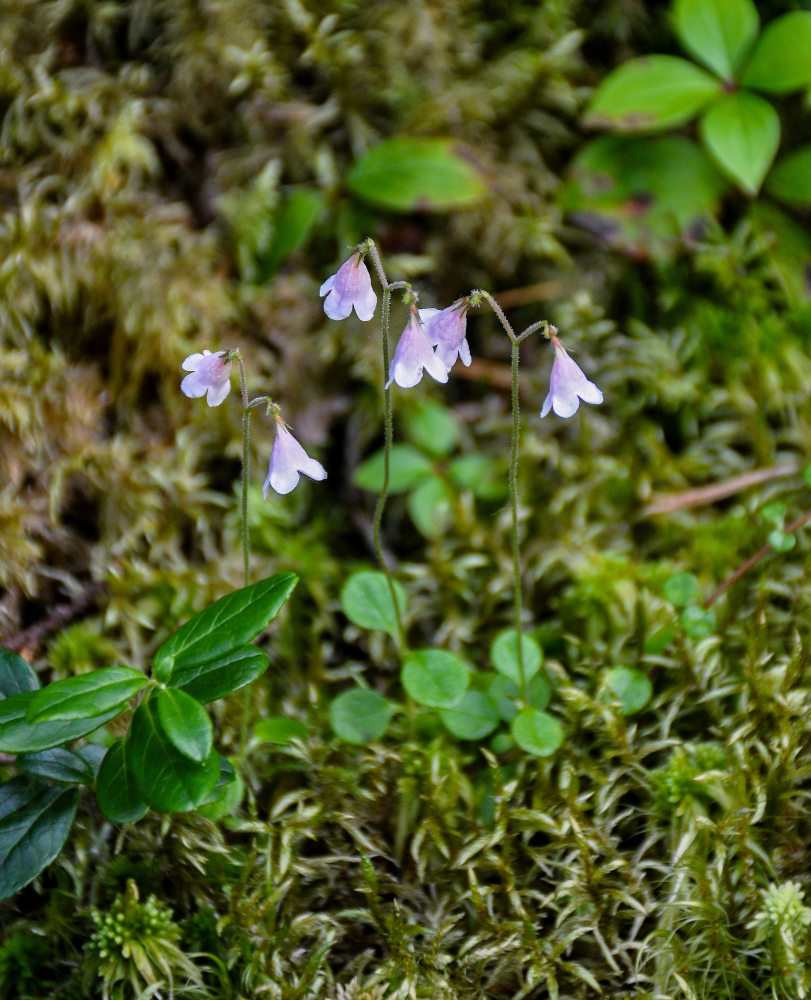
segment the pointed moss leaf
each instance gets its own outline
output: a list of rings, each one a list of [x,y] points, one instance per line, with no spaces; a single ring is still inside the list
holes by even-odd
[[[421,449],[437,457],[445,457],[450,454],[459,441],[461,430],[458,418],[449,408],[433,400],[422,400],[410,407],[407,415],[406,432],[410,439]]]
[[[228,759],[220,756],[220,777],[213,791],[205,801],[197,807],[196,812],[213,821],[235,813],[241,803],[244,792],[244,782],[241,776]]]
[[[305,740],[309,734],[306,725],[299,720],[283,717],[271,717],[257,723],[254,727],[254,736],[261,741],[281,745],[289,744],[293,739]]]
[[[695,575],[687,572],[682,572],[673,575],[666,581],[663,590],[664,598],[676,607],[682,607],[700,598],[700,585]]]
[[[640,671],[619,666],[608,671],[605,678],[606,686],[619,701],[624,715],[630,715],[639,711],[648,704],[652,696],[652,683],[646,674]]]
[[[454,497],[450,487],[441,476],[431,475],[418,486],[408,495],[406,503],[410,516],[421,533],[427,538],[436,538],[447,530],[451,520]]]
[[[765,190],[774,197],[793,207],[804,208],[811,207],[811,145],[806,145],[779,161],[766,179]]]
[[[691,63],[678,57],[665,55],[656,55],[635,59],[625,63],[609,74],[597,89],[586,112],[586,124],[591,127],[611,128],[623,131],[658,131],[686,123],[722,92],[720,81]]]
[[[677,33],[686,50],[726,81],[734,81],[736,73],[757,35],[760,23],[758,13],[752,0],[676,0],[673,13]]]
[[[399,137],[383,141],[374,147],[352,166],[346,177],[346,183],[353,194],[371,204],[395,212],[417,212],[445,211],[475,204],[482,198],[486,189],[482,176],[472,165],[462,149],[449,140],[437,139],[416,139]]]
[[[417,703],[434,708],[451,708],[460,702],[470,682],[471,670],[466,662],[453,654],[439,649],[424,649],[410,654],[404,663],[401,673],[401,680],[406,691]]]
[[[148,681],[144,674],[132,668],[120,667],[112,667],[96,670],[55,682],[36,692],[31,700],[26,713],[26,721],[30,723],[83,719],[96,717],[115,709],[120,712],[126,708],[129,699],[145,687]]]
[[[811,86],[811,11],[793,11],[778,18],[766,27],[757,42],[742,75],[742,85],[773,94],[781,94]]]
[[[712,105],[701,119],[700,126],[701,138],[721,169],[749,194],[756,194],[775,156],[780,140],[780,123],[778,115],[772,105],[757,95],[742,90],[724,96]]]
[[[286,197],[276,215],[274,236],[267,251],[260,249],[256,261],[256,282],[261,284],[269,280],[290,255],[301,248],[306,242],[324,209],[325,203],[323,195],[318,191],[308,188],[302,188],[293,191]]]
[[[343,586],[341,593],[341,604],[345,615],[354,623],[364,628],[385,630],[395,638],[399,638],[394,604],[385,575],[377,571],[361,571],[352,575]],[[395,581],[394,587],[401,616],[405,613],[406,595],[401,585]]]
[[[127,765],[126,757],[127,749],[126,741],[118,740],[108,749],[100,767],[96,782],[96,795],[99,807],[106,818],[115,823],[134,823],[146,813],[148,805],[138,789],[132,771]]]
[[[486,693],[476,690],[468,690],[458,704],[452,708],[440,710],[439,715],[448,732],[461,739],[477,740],[489,735],[499,724],[501,719],[497,705]]]
[[[19,769],[40,777],[71,784],[91,784],[94,779],[93,767],[76,753],[61,747],[56,747],[31,754],[18,756],[16,764]]]
[[[528,706],[520,712],[513,720],[511,724],[511,733],[517,744],[528,753],[538,756],[549,756],[555,753],[563,743],[563,731],[560,723],[556,718],[543,711]]]
[[[174,670],[193,667],[213,660],[228,653],[237,646],[243,646],[258,636],[275,617],[294,589],[298,579],[294,573],[281,573],[226,595],[193,617],[172,635],[156,654],[153,667],[155,676],[159,681],[166,682]]]
[[[26,661],[15,652],[0,648],[0,698],[6,698],[19,693],[37,691],[40,686],[37,675]]]
[[[96,730],[121,712],[121,708],[117,706],[99,716],[69,720],[39,722],[33,724],[26,722],[26,714],[35,692],[23,692],[0,701],[0,752],[15,753],[31,753],[68,743]]]
[[[432,472],[432,463],[425,455],[408,445],[394,445],[391,450],[390,460],[389,493],[398,493],[410,489]],[[353,475],[353,482],[361,488],[375,492],[380,492],[384,481],[384,453],[381,449],[358,466]]]
[[[338,737],[346,742],[354,744],[363,744],[382,737],[396,709],[395,705],[375,691],[366,689],[356,688],[342,693],[331,702],[329,710],[330,725]]]
[[[705,609],[697,605],[691,605],[681,610],[680,621],[686,635],[691,639],[698,640],[713,634],[715,630],[715,616],[711,609]]]
[[[72,826],[78,802],[78,788],[59,788],[45,784],[34,776],[19,775],[0,788],[0,883],[0,899],[5,899],[31,881],[60,853]]]
[[[161,812],[174,813],[192,810],[206,799],[216,784],[220,771],[218,754],[214,751],[205,762],[197,763],[177,750],[166,733],[161,722],[156,701],[151,699],[138,707],[133,716],[127,742],[126,761],[133,774],[138,791],[151,808]]]
[[[508,677],[520,686],[521,678],[518,655],[518,644],[515,630],[509,629],[500,633],[491,644],[490,655],[493,666],[500,673]],[[523,658],[524,677],[527,682],[539,672],[543,659],[542,650],[531,636],[523,635],[521,643]]]
[[[205,704],[222,698],[251,683],[265,672],[269,663],[267,654],[262,650],[252,646],[243,646],[234,648],[214,660],[175,670],[168,682],[168,687],[184,691],[199,702]]]
[[[801,225],[773,204],[763,199],[758,199],[749,207],[748,218],[755,233],[769,244],[768,263],[790,303],[806,307],[809,297],[808,263],[811,258],[811,234],[806,226]]]
[[[175,748],[188,758],[199,763],[205,761],[211,753],[213,742],[213,727],[210,719],[200,702],[182,690],[174,689],[166,689],[158,692],[154,697],[157,706],[159,719],[165,733]]]

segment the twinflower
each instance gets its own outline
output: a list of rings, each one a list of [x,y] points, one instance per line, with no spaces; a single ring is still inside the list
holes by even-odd
[[[230,378],[232,361],[226,359],[226,352],[213,353],[205,349],[203,352],[190,355],[182,363],[183,370],[192,372],[181,381],[181,391],[190,398],[198,398],[206,394],[208,406],[217,406],[226,398],[230,390]]]
[[[386,389],[395,381],[401,388],[411,388],[419,383],[425,370],[438,382],[444,383],[448,382],[448,371],[445,365],[434,352],[432,344],[421,323],[416,306],[411,305],[408,320],[397,346],[389,372]]]
[[[340,268],[321,285],[320,296],[325,296],[324,309],[327,316],[335,320],[342,320],[349,316],[353,307],[359,319],[366,321],[371,320],[376,307],[377,297],[372,287],[371,280],[361,252],[355,252]]]
[[[443,310],[425,309],[419,311],[420,318],[424,324],[426,335],[436,348],[436,355],[449,373],[458,357],[466,367],[471,364],[470,350],[466,337],[467,312],[469,305],[468,300],[464,298]]]
[[[321,464],[307,455],[303,447],[286,428],[281,416],[276,413],[277,434],[270,458],[268,473],[263,486],[263,497],[267,498],[268,490],[272,487],[278,494],[287,494],[295,488],[302,473],[319,482],[327,477],[327,473]]]
[[[545,417],[551,409],[560,417],[565,418],[572,417],[579,407],[580,400],[590,404],[598,404],[603,402],[603,393],[595,384],[588,380],[580,368],[570,357],[557,336],[553,335],[550,339],[556,352],[550,379],[550,390],[543,404],[540,416]]]

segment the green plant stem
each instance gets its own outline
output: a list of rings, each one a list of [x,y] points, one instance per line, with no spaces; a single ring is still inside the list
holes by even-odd
[[[242,416],[242,466],[241,489],[241,505],[240,512],[242,549],[243,553],[244,585],[250,584],[250,550],[248,524],[248,494],[250,427],[250,406],[248,398],[246,374],[243,358],[238,356],[243,411]]]
[[[520,553],[519,524],[518,473],[520,436],[519,377],[519,340],[513,339],[511,346],[511,368],[512,372],[511,385],[512,423],[510,464],[509,469],[509,486],[512,518],[511,525],[511,539],[513,566],[513,592],[514,618],[517,644],[516,649],[521,685],[521,695],[524,703],[528,705],[528,693],[524,665],[522,635],[522,608],[523,604]]]

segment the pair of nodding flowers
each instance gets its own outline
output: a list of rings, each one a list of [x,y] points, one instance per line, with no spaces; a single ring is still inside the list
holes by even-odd
[[[411,388],[420,382],[424,370],[438,382],[447,383],[449,373],[458,357],[466,367],[470,365],[471,357],[466,335],[468,300],[464,297],[443,310],[410,308],[407,323],[396,348],[386,383],[386,389],[394,382],[403,388]],[[353,308],[361,320],[372,319],[377,300],[361,251],[357,251],[321,286],[320,293],[325,296],[324,309],[329,318],[343,319],[349,316]],[[596,405],[603,401],[602,391],[589,380],[568,354],[557,336],[553,334],[550,339],[556,354],[550,379],[550,389],[539,415],[544,418],[551,410],[564,419],[573,416],[582,401]]]

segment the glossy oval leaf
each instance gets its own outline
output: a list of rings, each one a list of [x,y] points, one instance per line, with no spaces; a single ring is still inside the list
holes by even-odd
[[[331,702],[329,710],[329,719],[332,729],[340,739],[352,744],[363,744],[381,738],[397,708],[394,704],[375,691],[361,688],[355,688],[342,693]]]
[[[117,706],[100,716],[70,720],[38,722],[33,724],[26,721],[26,713],[35,692],[23,692],[0,701],[0,751],[10,753],[30,753],[65,744],[88,734],[99,728],[120,713],[121,709]]]
[[[622,666],[618,666],[608,671],[605,678],[606,686],[619,701],[624,715],[636,714],[648,704],[652,696],[652,685],[648,676],[643,672]]]
[[[74,720],[95,717],[115,709],[119,712],[125,709],[130,698],[146,686],[148,680],[141,671],[125,667],[109,667],[57,681],[36,692],[29,705],[26,714],[26,721],[30,723]]]
[[[720,81],[695,65],[678,57],[666,55],[656,55],[631,60],[610,73],[597,89],[586,111],[585,124],[590,127],[635,132],[664,130],[686,123],[722,92]]]
[[[767,101],[755,94],[740,91],[724,96],[711,107],[701,119],[700,132],[702,140],[721,169],[749,194],[756,194],[775,157],[780,142],[780,122],[776,111]]]
[[[385,575],[378,571],[359,571],[351,576],[344,585],[341,592],[341,604],[345,615],[354,623],[364,628],[385,630],[398,640],[398,632],[394,601]],[[406,595],[401,585],[395,581],[394,588],[401,617],[404,613],[406,606]]]
[[[394,212],[440,212],[469,206],[479,202],[487,190],[483,177],[464,154],[464,150],[451,140],[395,137],[379,143],[354,164],[346,176],[346,183],[353,194],[371,204]]]
[[[473,689],[467,691],[459,703],[452,708],[440,710],[439,715],[448,732],[459,738],[472,740],[481,739],[493,732],[501,720],[498,708],[494,701],[483,692]]]
[[[0,649],[0,698],[7,698],[19,693],[35,691],[41,687],[37,675],[27,662],[18,654],[10,650]]]
[[[773,94],[781,94],[811,86],[811,11],[794,11],[784,15],[767,25],[757,42],[742,76],[742,85]]]
[[[126,741],[118,740],[108,749],[100,768],[96,781],[96,795],[99,807],[106,818],[115,823],[132,823],[143,817],[149,806],[138,789],[134,776],[126,761]]]
[[[226,696],[251,683],[264,673],[268,666],[268,656],[264,651],[253,646],[243,646],[234,648],[214,660],[174,670],[168,682],[168,687],[183,691],[202,704],[206,704]]]
[[[0,899],[6,899],[34,879],[60,853],[71,829],[77,808],[79,792],[77,788],[58,788],[44,783],[33,776],[19,775],[0,788]]]
[[[294,573],[282,573],[228,594],[197,614],[177,630],[157,652],[153,666],[155,677],[165,683],[174,670],[193,667],[226,655],[237,646],[243,646],[258,636],[276,616],[296,585],[298,579]]]
[[[518,655],[518,643],[515,629],[509,629],[500,633],[491,644],[490,655],[493,666],[501,674],[509,678],[520,687],[521,683],[521,674]],[[524,634],[521,638],[521,647],[523,663],[524,679],[528,682],[537,674],[543,661],[543,654],[539,645],[531,636]]]
[[[220,756],[220,777],[214,789],[206,800],[196,808],[196,812],[213,821],[235,813],[241,803],[244,792],[244,782],[240,773],[234,767],[228,759]]]
[[[205,800],[216,785],[220,771],[218,754],[214,751],[205,762],[197,763],[178,751],[169,738],[162,725],[155,700],[151,699],[138,707],[133,716],[127,741],[126,762],[133,775],[138,791],[151,808],[161,812],[170,813],[190,811]]]
[[[758,12],[752,0],[676,0],[673,11],[674,22],[677,33],[686,50],[726,81],[732,81],[757,36],[760,23]]]
[[[410,445],[394,445],[391,450],[388,488],[390,493],[399,493],[410,489],[432,472],[432,461]],[[364,489],[377,492],[382,490],[384,478],[384,454],[382,450],[368,458],[357,467],[352,478],[354,483]]]
[[[210,756],[213,745],[213,728],[211,720],[200,702],[181,689],[166,689],[157,692],[154,698],[163,730],[175,748],[188,758],[199,763],[204,761]]]
[[[471,669],[465,661],[451,653],[440,649],[424,649],[410,654],[405,661],[401,673],[401,679],[406,692],[419,704],[434,708],[449,708],[459,703],[468,687],[471,676]]]
[[[551,715],[543,711],[528,706],[514,718],[511,724],[511,732],[517,744],[528,753],[538,756],[550,756],[558,750],[563,741],[563,730],[559,721]]]
[[[806,145],[780,160],[769,174],[765,183],[765,189],[769,194],[792,207],[805,208],[811,206],[811,145]]]
[[[79,755],[62,747],[56,747],[31,754],[19,755],[16,764],[19,769],[36,776],[68,784],[91,784],[94,779],[94,771],[90,764]]]
[[[297,719],[276,716],[259,721],[253,728],[254,737],[264,742],[281,745],[287,745],[294,739],[305,740],[308,736],[308,730],[305,724]]]

